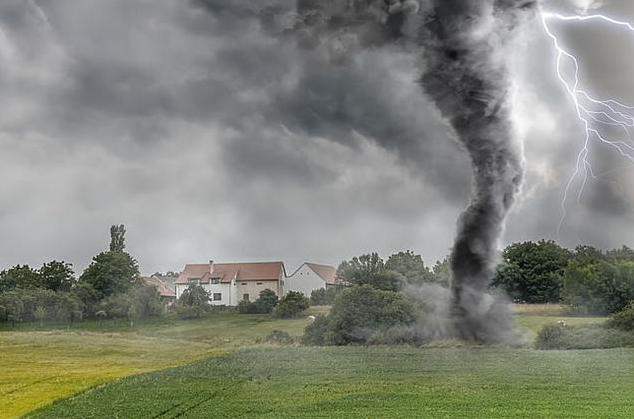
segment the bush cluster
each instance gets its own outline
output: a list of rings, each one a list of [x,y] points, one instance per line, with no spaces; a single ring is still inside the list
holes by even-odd
[[[326,288],[322,288],[311,291],[310,301],[311,305],[315,306],[322,305],[330,305],[333,303],[336,296],[340,291],[342,289],[339,287],[330,287]]]
[[[97,306],[99,311],[103,312],[104,317],[116,319],[125,318],[129,320],[136,318],[145,318],[159,316],[164,312],[164,307],[156,288],[152,286],[135,285],[126,293],[113,294],[102,300]]]
[[[634,332],[634,301],[632,301],[624,309],[617,313],[613,315],[611,319],[607,323],[607,327],[612,328],[619,329],[625,331],[629,331]]]
[[[191,284],[183,291],[174,308],[179,318],[184,319],[198,318],[203,317],[210,307],[209,302],[210,293],[201,286],[195,284]]]
[[[576,349],[597,349],[627,347],[634,347],[634,333],[616,329],[608,328],[601,325],[566,326],[561,324],[545,325],[539,332],[535,342],[536,349],[542,349],[546,350],[551,349],[563,350]]]
[[[410,325],[415,319],[414,305],[402,295],[394,292],[376,289],[368,285],[362,285],[349,288],[343,291],[337,296],[328,316],[318,316],[312,324],[306,327],[303,339],[304,344],[323,345],[367,344],[377,340],[376,334],[387,333],[391,328]]]
[[[0,294],[0,321],[18,322],[25,321],[71,321],[82,318],[81,302],[76,297],[69,293],[65,292],[59,292],[43,289],[29,289],[27,290],[16,290],[10,291]]]
[[[245,300],[240,301],[238,305],[238,312],[242,314],[265,314],[272,313],[274,309],[278,303],[278,297],[275,292],[269,289],[265,289],[260,292],[258,299],[252,302]]]
[[[503,261],[498,267],[494,285],[504,290],[514,301],[532,303],[560,302],[570,306],[574,312],[586,314],[612,314],[624,308],[634,297],[634,250],[627,247],[604,252],[591,246],[577,246],[572,252],[551,241],[532,242],[516,243],[506,248],[503,253]]]
[[[280,318],[295,318],[303,315],[304,311],[310,307],[310,300],[300,292],[289,291],[278,303],[273,312],[273,316]]]

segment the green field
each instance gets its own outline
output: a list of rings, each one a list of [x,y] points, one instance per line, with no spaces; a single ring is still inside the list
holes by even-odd
[[[273,329],[280,329],[296,335],[301,334],[307,320],[273,320],[269,316],[222,313],[205,319],[182,321],[177,320],[136,323],[132,328],[126,323],[98,322],[77,323],[69,330],[45,325],[42,329],[37,325],[19,325],[18,331],[0,331],[0,419],[11,419],[60,398],[67,397],[87,388],[129,375],[180,365],[254,344],[257,339],[265,338]]]
[[[219,399],[215,403],[223,406],[225,417],[237,417],[247,409],[273,408],[271,413],[257,415],[275,417],[278,411],[295,418],[294,410],[304,403],[314,406],[324,404],[323,410],[342,408],[351,417],[389,417],[399,399],[412,412],[402,411],[402,417],[416,417],[414,410],[442,401],[448,417],[459,417],[464,402],[485,392],[489,403],[495,404],[506,412],[510,396],[517,403],[532,405],[548,395],[533,392],[538,387],[560,395],[578,385],[588,404],[596,400],[599,407],[608,393],[616,407],[633,396],[624,391],[631,382],[632,351],[543,352],[526,350],[479,349],[347,348],[316,349],[291,346],[271,347],[260,342],[273,330],[280,329],[298,337],[306,324],[306,319],[276,320],[266,315],[241,315],[233,313],[216,313],[204,319],[184,321],[169,318],[138,323],[86,322],[63,328],[53,325],[18,325],[15,331],[0,331],[0,419],[11,419],[82,391],[124,377],[208,359],[199,364],[160,372],[150,380],[144,375],[119,380],[55,405],[50,412],[43,411],[36,417],[116,417],[99,409],[122,409],[121,418],[167,418],[176,416],[180,410],[210,397],[212,389]],[[531,338],[543,324],[563,319],[570,324],[599,322],[605,319],[561,317],[564,313],[557,307],[518,307],[518,322]],[[272,397],[271,405],[247,395],[253,390]],[[301,411],[309,417],[331,417],[333,412],[319,416],[320,412]],[[185,417],[223,417],[205,416],[194,408]],[[144,394],[126,388],[130,386],[144,389]],[[615,386],[603,387],[610,376]],[[162,417],[156,406],[169,410]],[[524,390],[529,397],[514,399]],[[101,413],[89,416],[84,409]],[[229,392],[229,387],[239,389],[239,393]],[[583,417],[593,417],[587,408]],[[372,403],[386,404],[384,410]],[[366,410],[358,410],[359,406],[371,406]],[[442,393],[441,400],[431,401]],[[594,399],[587,395],[597,391]],[[346,399],[352,404],[344,408]]]
[[[41,419],[134,418],[138,419],[197,418],[517,418],[631,418],[634,411],[634,350],[570,351],[540,351],[481,348],[459,349],[388,347],[309,348],[305,347],[282,347],[243,350],[182,367],[127,378],[55,404],[51,408],[27,417]]]

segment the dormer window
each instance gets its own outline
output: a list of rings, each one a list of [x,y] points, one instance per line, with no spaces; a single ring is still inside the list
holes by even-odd
[[[198,284],[199,282],[199,278],[188,278],[188,283],[191,284]]]

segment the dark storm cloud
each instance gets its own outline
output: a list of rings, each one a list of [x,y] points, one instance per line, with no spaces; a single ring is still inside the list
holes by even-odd
[[[467,200],[470,176],[466,155],[460,151],[437,111],[419,89],[420,55],[394,37],[416,33],[389,14],[371,22],[381,32],[365,31],[357,38],[344,35],[315,46],[296,43],[300,37],[291,30],[300,16],[291,1],[215,1],[179,2],[164,0],[60,1],[7,0],[0,3],[0,237],[0,267],[16,263],[40,263],[49,258],[65,258],[83,267],[92,255],[106,246],[109,224],[126,223],[130,251],[140,259],[142,270],[179,269],[183,262],[210,259],[283,259],[293,265],[308,259],[331,263],[367,250],[392,251],[409,247],[432,259],[446,255],[455,227],[455,218]],[[547,44],[534,48],[542,58],[530,75],[532,95],[524,100],[532,114],[525,122],[530,139],[527,155],[545,164],[530,166],[527,187],[535,193],[517,211],[524,224],[508,232],[511,239],[550,235],[559,192],[569,170],[574,123],[567,122],[565,134],[541,126],[546,119],[534,115],[550,115],[563,125],[568,112],[551,72]],[[533,44],[542,42],[535,30]]]

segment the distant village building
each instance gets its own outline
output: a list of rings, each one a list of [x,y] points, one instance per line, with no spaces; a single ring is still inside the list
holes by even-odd
[[[176,296],[174,288],[167,282],[160,277],[156,275],[150,276],[141,276],[137,279],[141,284],[156,287],[162,301],[167,304],[172,304],[176,300]]]
[[[217,263],[211,262],[203,264],[187,264],[175,282],[175,293],[177,299],[190,284],[200,285],[210,293],[210,304],[215,305],[235,306],[242,300],[253,301],[257,299],[262,290],[269,289],[275,292],[278,296],[282,296],[282,288],[286,274],[283,262],[230,263]]]
[[[309,298],[313,290],[325,288],[336,285],[336,270],[333,266],[310,263],[304,263],[292,274],[285,279],[284,294],[290,291],[301,292]]]

